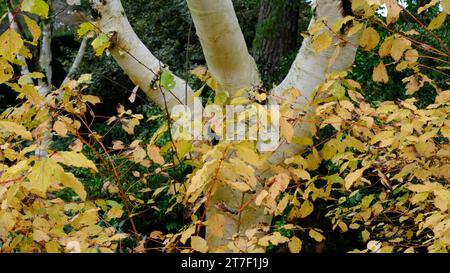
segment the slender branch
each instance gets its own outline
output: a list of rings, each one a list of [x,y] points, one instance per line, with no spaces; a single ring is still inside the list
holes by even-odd
[[[72,78],[78,69],[85,54],[86,49],[89,38],[90,37],[86,36],[82,39],[78,52],[74,61],[66,77],[63,82],[63,84]]]

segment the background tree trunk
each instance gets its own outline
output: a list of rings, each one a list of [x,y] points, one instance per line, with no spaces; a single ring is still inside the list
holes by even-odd
[[[257,29],[253,46],[253,55],[260,69],[261,76],[269,83],[279,81],[282,73],[277,72],[279,63],[282,58],[297,50],[299,32],[300,6],[299,0],[262,0],[260,6]]]

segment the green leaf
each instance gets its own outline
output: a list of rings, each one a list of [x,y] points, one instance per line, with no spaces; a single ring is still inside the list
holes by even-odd
[[[22,4],[22,6],[21,10],[24,11],[28,12],[47,18],[48,16],[49,11],[49,7],[47,3],[43,0],[24,0]]]
[[[168,70],[164,70],[161,75],[160,79],[160,83],[162,87],[166,89],[171,90],[176,86],[176,84],[174,80],[174,75]]]

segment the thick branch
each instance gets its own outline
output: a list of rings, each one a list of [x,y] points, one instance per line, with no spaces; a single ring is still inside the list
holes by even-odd
[[[110,49],[111,55],[130,78],[134,84],[138,85],[154,102],[164,109],[167,103],[169,113],[173,107],[180,104],[184,104],[186,100],[190,105],[192,98],[192,89],[187,85],[187,93],[186,88],[187,82],[175,76],[176,87],[170,93],[166,90],[160,90],[156,86],[154,89],[151,85],[161,67],[161,63],[146,47],[138,37],[131,26],[126,16],[120,0],[90,0],[92,7],[96,10],[99,15],[97,23],[98,28],[105,34],[115,38]],[[164,92],[165,96],[161,93]]]
[[[242,32],[231,0],[187,0],[188,6],[195,25],[197,34],[200,40],[205,58],[212,76],[217,80],[221,89],[231,93],[243,88],[260,84],[259,74],[254,60],[250,55]]]
[[[334,71],[341,71],[349,69],[353,63],[356,55],[359,36],[360,32],[350,37],[346,37],[346,42],[339,40],[334,33],[327,29],[326,31],[330,31],[330,36],[334,38],[330,47],[319,54],[316,53],[311,44],[312,38],[306,38],[303,42],[298,54],[288,74],[281,84],[271,91],[271,99],[273,103],[283,103],[288,97],[282,92],[293,87],[300,91],[302,96],[297,99],[294,107],[302,110],[309,101],[313,99],[315,89],[324,82],[327,74]],[[316,0],[315,7],[315,15],[310,22],[310,26],[316,22],[319,18],[325,17],[327,19],[326,26],[331,27],[338,19],[343,18],[342,0]],[[290,155],[297,154],[305,148],[305,146],[291,143],[282,145],[271,158],[270,162],[274,164],[279,164],[286,156],[288,152]],[[295,132],[295,136],[307,136],[311,134],[308,127],[308,122],[313,122],[313,116],[311,110],[302,121],[294,127]],[[333,55],[337,47],[341,47],[338,55],[332,66],[329,65]]]

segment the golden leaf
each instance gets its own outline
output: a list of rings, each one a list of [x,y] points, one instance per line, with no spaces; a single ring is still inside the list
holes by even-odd
[[[323,51],[330,47],[332,40],[328,32],[324,32],[318,36],[313,40],[312,45],[312,46],[317,54],[319,54]]]
[[[291,253],[300,253],[300,252],[302,248],[302,242],[298,237],[294,236],[294,238],[293,236],[288,244],[289,249]]]
[[[448,14],[450,14],[450,0],[443,0],[441,4],[444,11]]]
[[[388,76],[386,68],[383,62],[381,62],[374,68],[372,77],[373,81],[378,82],[387,83],[389,80],[389,76]]]
[[[365,169],[358,169],[357,171],[350,173],[346,176],[344,180],[345,182],[345,187],[348,191],[356,181],[361,178],[363,173]]]
[[[374,28],[370,27],[368,28],[366,28],[361,35],[359,43],[362,48],[367,51],[369,51],[375,48],[378,44],[380,40],[380,37],[378,33]]]
[[[157,164],[162,165],[165,163],[164,159],[160,154],[160,150],[157,146],[153,145],[147,145],[147,153],[150,159]]]
[[[95,171],[96,172],[98,171],[94,163],[90,160],[86,158],[83,154],[74,152],[63,151],[55,153],[51,158],[63,164],[70,166],[82,168],[89,168]]]
[[[320,242],[324,240],[325,238],[322,234],[314,229],[310,229],[309,234],[309,236],[315,240],[315,241]]]
[[[68,130],[64,122],[63,122],[59,120],[53,124],[53,129],[58,135],[62,137],[66,137],[67,135]]]
[[[442,12],[441,12],[438,16],[433,19],[428,26],[429,31],[430,30],[434,30],[437,29],[442,26],[442,25],[446,19],[447,15],[446,13]]]
[[[399,61],[403,55],[404,52],[411,47],[411,42],[407,39],[403,37],[399,38],[398,38],[393,41],[390,53],[392,57],[395,61]]]
[[[0,121],[0,129],[4,129],[9,132],[13,133],[27,140],[32,140],[32,134],[23,126],[13,122],[4,121]]]

